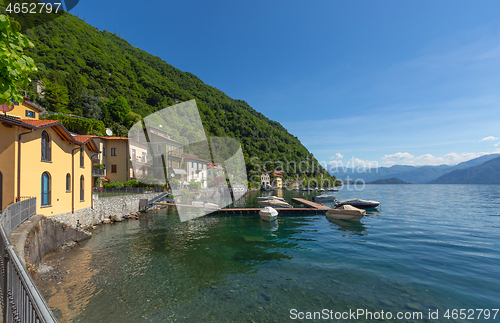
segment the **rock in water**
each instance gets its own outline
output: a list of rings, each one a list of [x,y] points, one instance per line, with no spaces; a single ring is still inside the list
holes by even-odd
[[[261,293],[261,295],[266,301],[270,301],[271,300],[270,297],[263,293]]]

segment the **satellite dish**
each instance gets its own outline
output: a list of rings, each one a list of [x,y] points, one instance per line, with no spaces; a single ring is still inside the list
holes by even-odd
[[[112,130],[108,128],[106,128],[106,133],[108,136],[112,136],[113,134]]]

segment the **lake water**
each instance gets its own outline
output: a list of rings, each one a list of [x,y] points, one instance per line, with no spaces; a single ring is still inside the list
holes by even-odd
[[[336,193],[338,200],[354,197],[381,201],[381,211],[371,212],[360,223],[330,222],[322,215],[295,214],[279,217],[277,224],[262,222],[257,215],[208,216],[181,224],[174,211],[166,209],[149,213],[140,220],[100,227],[94,231],[95,236],[75,249],[64,254],[79,271],[54,288],[41,288],[61,321],[88,322],[281,322],[290,320],[292,313],[328,310],[336,322],[334,313],[361,310],[395,315],[422,312],[422,317],[391,321],[436,322],[470,321],[473,314],[475,321],[500,321],[500,313],[493,320],[494,310],[500,308],[500,185],[367,185],[362,191],[346,190]],[[254,206],[259,192],[250,192],[237,206]],[[466,309],[467,320],[451,317],[453,309]],[[279,191],[288,200],[296,196],[302,196],[302,192]],[[489,309],[491,317],[486,320],[484,314],[475,309]],[[427,313],[437,311],[439,319],[430,319]],[[357,321],[371,321],[365,316],[360,316]],[[449,308],[450,318],[444,316]]]

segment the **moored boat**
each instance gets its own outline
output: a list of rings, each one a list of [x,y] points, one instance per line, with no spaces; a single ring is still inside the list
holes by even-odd
[[[336,196],[333,195],[323,194],[322,195],[314,196],[313,199],[314,202],[318,202],[321,201],[323,203],[327,202],[331,202],[335,201]]]
[[[380,202],[376,201],[368,200],[364,200],[356,198],[352,198],[354,199],[349,199],[336,202],[335,205],[338,207],[346,205],[350,205],[360,209],[366,209],[375,208],[380,205]]]
[[[337,208],[328,210],[326,213],[326,217],[329,218],[345,220],[354,221],[359,221],[362,217],[366,215],[366,210],[359,209],[353,206],[349,205],[344,205]]]
[[[332,188],[328,188],[327,191],[333,191],[334,192],[339,191],[339,188],[335,187],[330,187]]]
[[[266,207],[265,207],[259,211],[260,218],[265,221],[271,222],[276,220],[278,215],[278,211],[272,207],[268,206]]]
[[[292,206],[286,202],[285,202],[278,200],[273,199],[269,200],[266,200],[258,201],[259,205],[263,207],[268,206],[270,206],[274,208],[293,208],[293,206]]]
[[[258,200],[277,200],[281,201],[286,202],[284,199],[276,196],[264,196],[260,197],[257,197]]]

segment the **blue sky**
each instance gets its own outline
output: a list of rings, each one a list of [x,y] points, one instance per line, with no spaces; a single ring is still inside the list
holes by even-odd
[[[354,159],[359,164],[370,162],[383,166],[398,164],[422,165],[453,164],[500,150],[500,9],[499,1],[342,1],[254,1],[245,3],[233,1],[148,1],[146,6],[136,1],[111,1],[82,0],[71,12],[97,28],[115,32],[135,46],[161,58],[176,68],[193,73],[206,83],[219,89],[235,99],[241,99],[266,116],[281,123],[307,147],[320,161],[345,164]]]

